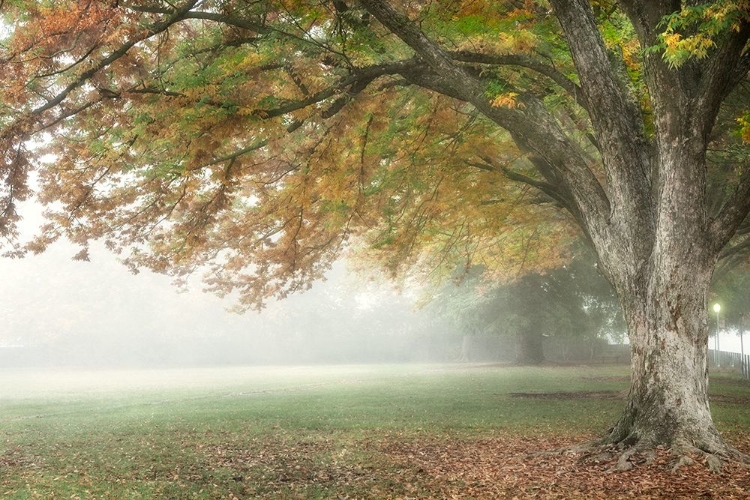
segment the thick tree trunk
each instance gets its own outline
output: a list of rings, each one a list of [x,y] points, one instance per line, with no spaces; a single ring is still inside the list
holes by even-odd
[[[706,273],[696,272],[693,280],[684,279],[681,283],[656,284],[655,288],[647,292],[647,300],[632,300],[625,309],[632,346],[632,362],[631,387],[625,412],[612,430],[608,440],[628,446],[647,447],[662,445],[688,450],[694,447],[710,453],[724,453],[725,447],[712,421],[708,399],[707,326],[706,299],[708,286]]]
[[[631,387],[625,411],[606,440],[638,451],[664,444],[679,453],[701,450],[714,456],[726,457],[734,452],[723,441],[712,420],[708,395],[708,331],[707,296],[715,259],[705,232],[705,215],[699,207],[691,207],[690,199],[702,195],[702,185],[698,180],[673,179],[663,185],[652,252],[649,259],[639,267],[615,270],[615,282],[628,326],[632,357]],[[672,156],[671,161],[685,161],[685,159]]]
[[[543,346],[543,335],[538,329],[531,329],[529,330],[520,332],[516,334],[516,363],[523,365],[536,365],[540,364],[544,361]]]

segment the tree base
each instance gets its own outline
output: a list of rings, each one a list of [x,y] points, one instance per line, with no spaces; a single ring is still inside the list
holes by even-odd
[[[621,472],[630,470],[638,466],[647,466],[652,464],[661,450],[670,452],[673,457],[672,471],[674,472],[683,467],[697,463],[701,463],[714,473],[720,473],[724,464],[728,462],[739,463],[750,468],[750,457],[729,445],[722,442],[721,446],[701,447],[683,443],[676,443],[670,446],[662,444],[654,444],[645,440],[627,444],[623,442],[615,443],[610,442],[608,438],[599,440],[570,447],[559,451],[560,453],[580,455],[578,460],[583,463],[591,463],[614,462],[607,472]]]

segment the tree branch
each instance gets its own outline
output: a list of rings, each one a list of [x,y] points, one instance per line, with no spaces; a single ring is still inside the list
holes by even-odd
[[[716,252],[720,252],[728,243],[750,212],[750,164],[746,164],[744,167],[733,193],[728,199],[719,213],[709,224],[709,237],[713,243]]]
[[[537,61],[530,57],[522,55],[500,55],[484,54],[467,51],[455,51],[448,54],[456,61],[492,65],[510,65],[522,67],[532,70],[549,78],[562,87],[567,93],[571,95],[578,104],[586,110],[588,105],[583,99],[583,95],[580,87],[552,66],[546,65]]]
[[[169,9],[156,5],[134,5],[129,3],[121,2],[120,1],[120,5],[126,9],[131,10],[137,12],[145,13],[162,14],[169,14],[174,12],[174,9]]]
[[[235,161],[239,157],[262,148],[268,144],[268,140],[262,140],[258,142],[249,146],[233,152],[229,154],[215,159],[198,167],[196,170],[198,170],[214,165],[226,162],[228,161],[231,162]]]
[[[422,65],[417,59],[409,59],[390,63],[380,64],[362,68],[357,68],[349,75],[327,88],[315,93],[304,99],[296,101],[291,101],[274,109],[258,110],[253,113],[262,118],[278,117],[323,101],[349,88],[348,94],[337,100],[320,115],[324,118],[329,118],[342,109],[345,104],[355,95],[363,90],[373,81],[382,76],[392,75],[412,71]]]
[[[643,118],[638,107],[626,87],[617,77],[598,29],[588,0],[551,0],[557,17],[565,33],[575,65],[580,77],[583,99],[587,105],[603,160],[609,188],[609,195],[615,211],[623,210],[622,220],[630,220],[644,232],[653,227],[650,209],[650,160],[643,125]]]
[[[642,47],[648,47],[653,45],[657,34],[656,30],[665,15],[681,10],[680,0],[620,0],[620,5],[622,6],[635,29],[641,43]]]
[[[383,76],[393,75],[418,71],[422,64],[416,58],[360,68],[356,68],[348,75],[324,89],[298,100],[290,100],[275,108],[257,109],[251,113],[262,119],[279,117],[322,102],[342,92],[345,94],[333,102],[330,107],[324,110],[320,115],[324,118],[330,118],[338,112],[356,95],[361,92],[376,79]],[[107,97],[115,98],[127,93],[140,94],[153,94],[171,97],[185,98],[189,96],[182,93],[149,87],[141,87],[126,90],[121,93],[108,89],[103,89]],[[200,99],[200,103],[220,107],[225,106],[224,102]]]
[[[261,34],[270,34],[275,33],[294,40],[322,49],[330,54],[334,54],[344,60],[349,65],[348,57],[343,53],[336,50],[331,47],[311,39],[285,32],[264,24],[260,24],[247,19],[244,19],[219,13],[203,11],[193,11],[185,14],[185,19],[207,20],[248,30]]]
[[[727,39],[714,50],[704,63],[705,69],[701,75],[700,86],[698,90],[700,96],[706,96],[698,101],[702,109],[695,110],[697,117],[701,120],[702,131],[707,138],[713,126],[721,104],[741,80],[737,80],[737,71],[745,69],[745,78],[750,65],[747,52],[742,58],[742,52],[746,45],[750,34],[750,23],[744,23],[738,32],[732,31],[727,35]],[[726,70],[733,67],[731,71]]]
[[[338,112],[357,95],[363,91],[377,76],[373,76],[371,77],[364,77],[358,81],[352,84],[347,92],[336,100],[332,105],[321,113],[321,117],[325,119],[332,117]]]
[[[419,54],[433,70],[430,83],[442,93],[469,102],[492,121],[511,132],[515,141],[521,142],[524,149],[532,151],[556,169],[566,187],[572,194],[579,213],[586,214],[583,223],[600,234],[605,232],[610,210],[609,201],[600,183],[586,163],[581,152],[567,137],[555,120],[538,100],[529,96],[524,97],[522,105],[515,108],[495,107],[491,105],[481,82],[455,63],[451,56],[432,41],[409,19],[395,11],[386,1],[374,0],[360,0],[361,4],[381,23]],[[415,75],[408,76],[402,73],[403,77],[415,79]]]
[[[486,157],[482,157],[483,163],[467,161],[466,164],[479,169],[491,172],[499,173],[511,180],[525,184],[535,188],[561,204],[567,208],[571,200],[565,199],[563,194],[559,191],[557,187],[547,182],[541,181],[514,171],[506,166],[498,164],[491,159]]]
[[[256,32],[262,34],[268,34],[273,32],[274,30],[268,26],[245,19],[235,17],[220,13],[201,11],[193,11],[185,14],[185,19],[207,20],[240,28]]]
[[[750,238],[745,238],[745,239],[737,243],[730,246],[726,246],[722,251],[719,256],[719,261],[725,260],[736,255],[746,251],[750,249]]]
[[[750,51],[747,51],[741,56],[732,73],[729,86],[726,95],[730,95],[728,94],[743,81],[748,80],[748,73],[750,73]]]
[[[147,31],[122,45],[105,58],[94,64],[87,70],[82,73],[59,93],[45,104],[32,110],[33,115],[40,114],[48,110],[53,108],[65,100],[70,93],[80,87],[100,71],[122,57],[134,46],[142,41],[166,30],[177,22],[185,18],[186,14],[198,3],[198,0],[190,0],[174,11],[167,19],[155,24]]]

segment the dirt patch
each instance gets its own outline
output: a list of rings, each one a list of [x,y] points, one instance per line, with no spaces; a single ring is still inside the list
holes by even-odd
[[[737,405],[750,406],[750,396],[714,395],[709,395],[710,402],[713,402],[725,404],[732,404]]]
[[[582,376],[581,379],[583,380],[601,382],[630,382],[630,376]]]
[[[579,391],[577,392],[564,392],[542,393],[509,393],[512,398],[530,399],[555,400],[599,399],[615,400],[624,398],[625,394],[619,391]]]

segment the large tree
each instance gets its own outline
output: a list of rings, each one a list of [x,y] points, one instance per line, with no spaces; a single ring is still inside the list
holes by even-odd
[[[237,292],[245,305],[308,286],[346,245],[368,240],[395,272],[414,261],[430,268],[478,263],[496,271],[527,269],[533,261],[559,262],[565,255],[563,241],[576,225],[594,250],[622,305],[632,347],[632,380],[627,407],[606,440],[634,450],[665,444],[679,451],[701,451],[714,458],[733,455],[712,423],[707,390],[707,292],[718,258],[742,251],[745,232],[731,242],[750,210],[750,174],[740,140],[750,134],[746,100],[738,99],[750,68],[748,5],[747,0],[687,1],[605,0],[495,1],[323,0],[45,1],[3,1],[11,26],[3,46],[2,118],[3,236],[14,238],[15,201],[29,196],[27,174],[39,162],[40,199],[49,204],[49,223],[31,249],[39,250],[63,233],[80,243],[103,236],[115,250],[129,249],[127,262],[179,274],[207,264],[209,287],[220,293]],[[730,152],[714,163],[710,143]],[[708,195],[709,180],[719,180],[718,194]]]

